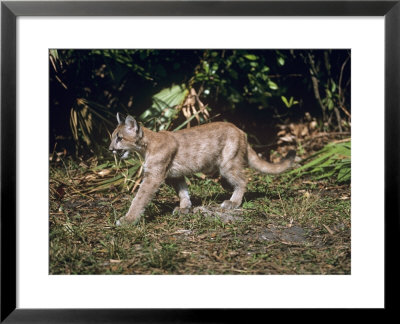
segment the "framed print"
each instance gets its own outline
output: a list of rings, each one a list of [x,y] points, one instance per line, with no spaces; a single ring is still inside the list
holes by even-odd
[[[261,313],[270,308],[392,308],[395,276],[389,251],[398,232],[399,99],[400,1],[258,1],[1,1],[1,320],[6,323],[29,322],[163,322],[234,321],[239,308],[244,314]],[[246,163],[260,172],[280,172],[302,163],[301,171],[318,163],[323,166],[303,178],[261,178],[242,169]],[[275,137],[281,147],[260,141],[250,130],[267,116],[277,118]],[[307,155],[307,139],[312,133],[319,141]],[[320,183],[326,173],[338,180],[333,183]],[[195,178],[187,178],[183,170],[190,169]],[[158,166],[147,163],[151,153]],[[225,180],[228,184],[228,191],[219,191]],[[199,155],[214,156],[205,163]],[[331,146],[323,139],[334,135]],[[213,127],[195,125],[212,121]],[[149,107],[132,113],[132,107]],[[60,110],[68,117],[61,121]],[[313,104],[319,117],[314,119]],[[146,206],[146,217],[139,217]],[[139,156],[146,161],[142,167]]]

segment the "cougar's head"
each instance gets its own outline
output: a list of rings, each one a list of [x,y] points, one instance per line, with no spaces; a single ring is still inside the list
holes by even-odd
[[[111,143],[109,147],[109,150],[118,155],[121,159],[125,159],[129,157],[130,152],[135,151],[141,152],[142,146],[141,141],[143,137],[143,131],[141,127],[132,116],[128,115],[124,121],[123,121],[120,116],[117,112],[117,117],[118,125],[114,131],[111,138]]]

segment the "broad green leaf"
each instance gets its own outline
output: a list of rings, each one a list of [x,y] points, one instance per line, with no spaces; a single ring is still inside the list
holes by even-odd
[[[258,58],[256,55],[252,54],[245,54],[244,57],[249,60],[253,60],[252,61],[259,59]]]
[[[334,104],[332,100],[330,99],[328,99],[328,108],[329,110],[333,110],[334,106]]]
[[[151,125],[147,125],[153,128],[156,126],[155,119],[160,119],[162,123],[166,123],[170,122],[177,112],[176,107],[182,104],[188,93],[188,91],[184,85],[175,85],[171,87],[163,89],[158,93],[153,96],[153,103],[151,107],[145,111],[139,116],[139,120],[146,124],[150,122],[153,124]]]
[[[262,72],[264,73],[269,71],[271,69],[267,66],[264,66],[261,71]]]
[[[268,84],[269,88],[272,90],[276,90],[278,89],[278,85],[274,82],[270,80],[269,79]]]
[[[288,107],[289,109],[289,103],[286,98],[285,96],[281,96],[281,100],[283,101],[287,108]]]
[[[336,84],[332,79],[331,81],[332,83],[331,87],[331,91],[333,94],[336,90]]]
[[[330,98],[332,97],[332,95],[331,91],[327,88],[325,89],[326,91],[327,97]]]
[[[207,61],[204,61],[203,64],[203,68],[206,74],[209,74],[209,65]]]
[[[306,164],[301,167],[291,171],[289,174],[296,174],[296,178],[302,175],[310,174],[316,179],[330,178],[335,176],[337,182],[346,182],[351,180],[351,144],[350,140],[348,142],[338,143],[332,143],[328,144],[322,149],[305,160]]]

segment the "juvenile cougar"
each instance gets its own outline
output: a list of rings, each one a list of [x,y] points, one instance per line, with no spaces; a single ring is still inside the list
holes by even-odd
[[[180,199],[180,205],[175,211],[185,213],[189,212],[191,205],[188,189],[184,176],[190,175],[197,172],[202,172],[206,174],[212,174],[217,171],[233,187],[233,193],[230,199],[223,202],[221,207],[231,209],[239,207],[246,189],[247,180],[244,170],[247,165],[263,173],[276,174],[284,171],[292,166],[295,156],[295,151],[290,151],[280,163],[275,164],[269,163],[259,158],[255,151],[247,143],[246,134],[231,123],[223,122],[217,122],[205,124],[191,128],[172,132],[166,131],[154,132],[138,124],[133,117],[128,115],[123,122],[117,113],[118,126],[113,132],[109,149],[115,154],[119,153],[122,159],[126,158],[134,151],[138,152],[144,159],[144,173],[141,185],[126,215],[118,220],[116,225],[138,222],[146,206],[164,180],[174,188]]]

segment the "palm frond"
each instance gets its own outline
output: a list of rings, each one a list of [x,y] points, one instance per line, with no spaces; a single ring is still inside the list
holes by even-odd
[[[351,180],[351,138],[337,142],[329,143],[322,149],[309,157],[305,160],[306,164],[288,173],[290,175],[295,175],[297,177],[304,175],[310,175],[318,179],[323,179],[332,177],[336,177],[336,181],[340,183],[343,182],[347,182]]]

